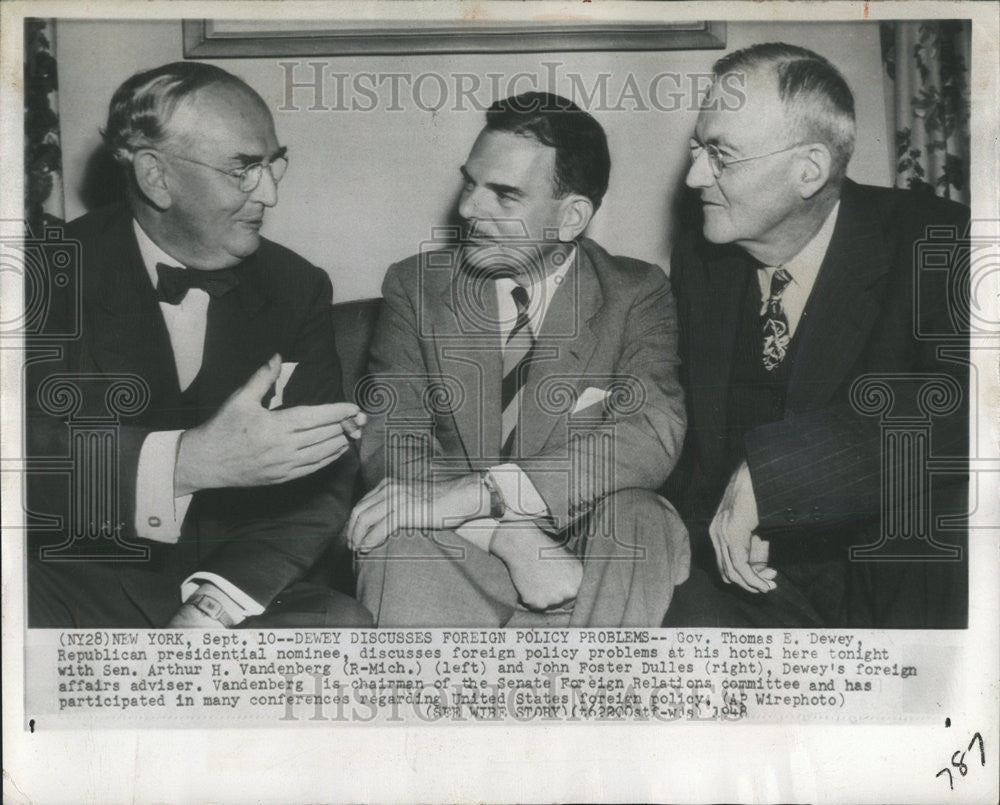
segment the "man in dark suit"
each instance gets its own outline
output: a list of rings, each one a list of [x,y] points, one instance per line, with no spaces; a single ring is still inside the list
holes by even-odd
[[[963,476],[936,479],[924,498],[925,466],[906,476],[905,455],[886,445],[891,420],[928,428],[934,455],[965,459],[968,375],[961,344],[947,355],[947,340],[922,337],[920,333],[956,333],[941,272],[919,272],[919,246],[934,226],[950,232],[954,244],[967,233],[968,210],[930,195],[858,185],[844,178],[855,140],[854,99],[842,76],[827,60],[804,48],[767,43],[730,54],[714,65],[715,81],[700,112],[692,141],[687,185],[699,195],[702,221],[682,234],[673,254],[671,276],[677,293],[690,427],[683,459],[670,484],[691,531],[697,568],[667,617],[667,625],[962,626],[965,618],[966,586],[960,541],[907,526],[929,516],[966,511]],[[885,393],[891,402],[881,423],[868,396]],[[928,384],[951,401],[945,407],[921,397],[920,386]],[[901,493],[899,482],[908,477],[914,494]]]
[[[383,287],[385,303],[371,352],[370,375],[359,400],[372,417],[362,441],[362,470],[373,491],[355,507],[348,533],[360,552],[359,597],[381,625],[495,626],[512,625],[657,625],[666,611],[675,585],[688,575],[688,536],[671,505],[655,494],[676,459],[686,423],[677,375],[675,309],[667,278],[658,267],[610,254],[583,235],[609,184],[610,160],[604,131],[596,120],[565,99],[544,93],[527,93],[494,104],[464,166],[459,212],[465,226],[463,245],[430,249],[389,269]]]
[[[230,627],[240,623],[264,625],[363,625],[371,620],[352,599],[332,591],[295,585],[321,556],[346,520],[357,460],[348,440],[365,421],[355,405],[342,401],[330,312],[331,288],[326,274],[289,250],[259,236],[265,210],[274,205],[287,160],[265,103],[247,84],[219,68],[196,63],[175,63],[135,75],[115,91],[104,136],[110,150],[127,174],[127,204],[94,211],[66,226],[66,239],[80,247],[80,286],[55,289],[46,329],[35,344],[44,349],[79,316],[79,337],[60,340],[54,353],[28,364],[29,448],[32,460],[77,452],[70,482],[41,472],[28,482],[31,511],[57,513],[56,529],[33,528],[29,572],[29,625],[51,627]],[[98,456],[75,437],[76,427],[106,419],[115,412],[116,450]]]

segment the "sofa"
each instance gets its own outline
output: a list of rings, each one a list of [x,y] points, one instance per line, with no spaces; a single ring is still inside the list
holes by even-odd
[[[342,388],[346,399],[354,399],[353,391],[357,382],[366,372],[369,351],[382,301],[380,297],[333,304],[332,311],[336,349],[341,365]],[[308,577],[310,581],[332,586],[353,596],[355,589],[353,566],[353,556],[344,544],[339,542],[331,546],[326,557],[311,570]],[[364,492],[362,479],[359,474],[355,488],[355,500],[359,499]]]
[[[358,380],[366,373],[368,354],[382,302],[382,298],[372,298],[333,304],[332,309],[336,348],[341,366],[343,389],[347,398],[353,398],[353,389]]]

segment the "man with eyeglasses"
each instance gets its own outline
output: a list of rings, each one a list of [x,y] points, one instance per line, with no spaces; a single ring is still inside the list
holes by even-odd
[[[852,396],[853,383],[868,374],[884,377],[897,403],[892,416],[918,415],[919,404],[905,378],[942,377],[967,393],[968,373],[960,356],[946,356],[933,339],[917,339],[915,332],[954,333],[946,292],[947,272],[918,272],[916,247],[931,226],[949,227],[962,238],[968,222],[968,209],[927,194],[859,185],[845,177],[855,141],[854,99],[848,85],[831,62],[804,48],[773,42],[736,51],[715,63],[715,80],[696,120],[686,184],[698,196],[701,217],[681,235],[672,257],[671,276],[678,299],[689,426],[684,455],[667,488],[689,525],[696,565],[667,616],[667,625],[953,627],[965,624],[966,578],[958,543],[932,549],[926,538],[888,541],[874,552],[892,517],[919,520],[928,500],[903,499],[882,522],[882,481],[900,470],[884,450],[879,420]],[[965,401],[956,414],[933,418],[932,447],[934,455],[966,457]],[[933,514],[965,512],[961,475],[933,484]],[[909,561],[917,547],[929,561]],[[743,102],[733,109],[734,86]]]
[[[67,454],[69,430],[47,389],[62,375],[77,388],[89,415],[99,415],[117,382],[131,388],[137,403],[120,418],[103,494],[118,505],[89,501],[63,508],[61,529],[34,529],[29,574],[29,625],[48,627],[187,627],[368,625],[370,617],[351,597],[300,580],[327,550],[347,518],[357,461],[350,439],[358,437],[365,416],[343,398],[330,316],[331,288],[327,275],[294,253],[260,236],[266,210],[277,203],[277,188],[287,166],[287,149],[278,143],[271,114],[261,97],[240,79],[217,67],[184,61],[134,75],[114,93],[103,137],[127,176],[126,203],[90,212],[66,227],[66,238],[79,243],[81,286],[54,294],[49,329],[64,333],[75,305],[80,304],[80,337],[59,344],[58,359],[35,362],[29,372],[29,449],[32,457]],[[73,497],[46,476],[33,479],[28,502],[41,513]],[[99,486],[100,466],[78,468],[70,484]]]

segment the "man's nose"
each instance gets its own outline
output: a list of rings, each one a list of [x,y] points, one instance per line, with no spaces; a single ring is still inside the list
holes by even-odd
[[[270,166],[266,166],[262,171],[260,179],[257,186],[251,193],[251,200],[256,201],[267,207],[274,207],[278,201],[277,184],[271,172]]]
[[[470,221],[477,218],[489,217],[484,211],[482,200],[482,195],[478,187],[470,190],[463,190],[459,200],[458,211],[459,216],[466,221]]]
[[[464,190],[460,196],[458,207],[458,215],[464,220],[471,220],[473,217],[473,210],[472,193]]]
[[[714,184],[716,180],[712,170],[706,149],[701,149],[693,159],[690,167],[686,175],[685,182],[686,186],[692,189],[699,189],[708,187]]]

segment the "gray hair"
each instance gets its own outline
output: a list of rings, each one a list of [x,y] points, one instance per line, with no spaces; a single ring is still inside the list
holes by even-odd
[[[854,149],[856,133],[854,98],[843,76],[827,59],[808,49],[784,43],[762,43],[738,50],[719,59],[713,66],[713,73],[718,79],[727,74],[771,69],[777,78],[779,96],[787,119],[796,137],[826,144],[832,155],[831,176],[837,182],[843,178]]]
[[[169,121],[180,103],[204,87],[222,84],[240,88],[258,98],[257,93],[239,78],[216,66],[197,62],[175,62],[133,75],[116,90],[110,102],[107,122],[101,133],[105,143],[115,160],[124,166],[130,164],[137,149],[144,147],[154,147],[167,139]]]

